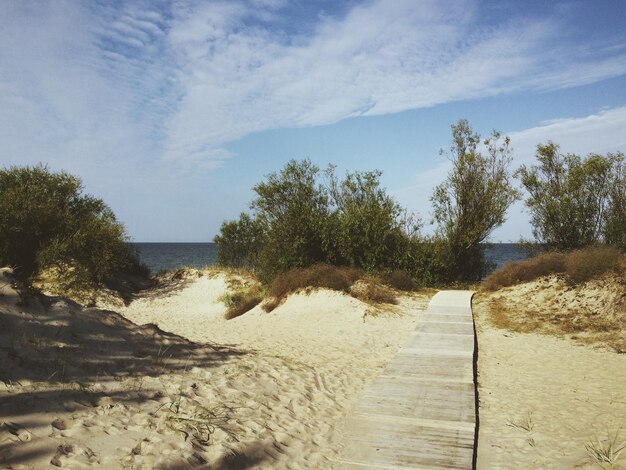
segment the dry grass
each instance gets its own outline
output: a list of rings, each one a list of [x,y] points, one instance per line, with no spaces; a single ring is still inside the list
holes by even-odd
[[[566,275],[569,281],[575,284],[581,283],[598,277],[607,272],[625,272],[622,268],[624,257],[623,253],[615,247],[598,245],[586,248],[569,253],[565,261],[565,269]]]
[[[271,295],[278,299],[282,299],[289,294],[305,288],[325,288],[338,291],[348,292],[351,285],[359,279],[363,277],[363,271],[354,268],[340,267],[325,264],[318,264],[305,268],[297,268],[278,275],[271,284],[270,289]]]
[[[263,292],[259,286],[255,286],[241,289],[225,294],[219,298],[226,305],[227,309],[224,317],[228,320],[238,317],[251,310],[263,300]]]
[[[493,291],[506,287],[534,280],[540,277],[565,271],[565,254],[554,252],[547,252],[527,260],[507,262],[503,267],[495,271],[485,279],[481,285],[482,290]]]
[[[355,283],[350,290],[351,295],[356,298],[370,304],[389,304],[394,305],[398,304],[398,300],[394,291],[389,287],[379,284],[369,278],[368,280],[361,280]]]
[[[610,246],[596,245],[567,253],[549,252],[543,253],[528,260],[509,262],[486,278],[481,285],[481,290],[492,291],[530,281],[553,274],[564,274],[570,284],[579,284],[601,276],[606,273],[611,272],[622,274],[626,272],[626,257],[619,249]]]
[[[585,446],[588,455],[592,463],[594,463],[604,469],[613,469],[623,451],[626,449],[626,440],[622,442],[619,442],[618,437],[618,431],[611,436],[609,433],[606,439],[597,438],[589,441]]]
[[[485,311],[489,320],[494,326],[514,332],[527,333],[534,332],[562,337],[566,336],[580,343],[607,347],[619,352],[626,352],[626,280],[614,274],[606,274],[602,277],[576,286],[569,284],[564,276],[551,276],[533,282],[506,288],[494,293],[483,293],[478,295],[475,303],[478,310]]]
[[[400,270],[396,270],[383,277],[384,283],[393,288],[402,291],[408,292],[415,291],[418,287],[409,274],[404,271]]]
[[[264,302],[262,307],[267,312],[274,310],[289,294],[300,291],[310,292],[312,289],[323,288],[348,293],[358,299],[373,305],[386,304],[394,305],[398,303],[395,291],[376,278],[366,275],[361,269],[334,266],[326,264],[319,264],[306,268],[293,269],[276,277],[269,289],[272,297]],[[404,288],[408,287],[408,281],[413,282],[398,273],[395,278]]]

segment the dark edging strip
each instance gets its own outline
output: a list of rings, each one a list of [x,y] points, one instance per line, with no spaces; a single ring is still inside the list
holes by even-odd
[[[472,463],[472,469],[476,470],[478,447],[478,439],[480,422],[479,417],[479,402],[478,379],[478,344],[476,328],[473,312],[472,304],[473,294],[470,303],[470,307],[472,314],[472,321],[474,333],[474,342],[473,365],[473,376],[475,395],[475,422],[474,445]]]

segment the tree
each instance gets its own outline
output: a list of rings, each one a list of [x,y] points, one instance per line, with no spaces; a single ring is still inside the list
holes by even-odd
[[[624,156],[611,154],[605,156],[593,154],[584,159],[574,154],[561,155],[558,144],[549,142],[537,146],[536,155],[539,165],[528,167],[522,166],[516,173],[529,195],[525,203],[530,212],[533,235],[539,242],[557,250],[576,249],[606,239],[619,238],[619,224],[623,222],[623,191],[620,193],[620,177],[613,171],[619,169]]]
[[[239,219],[235,221],[227,221],[223,223],[220,229],[220,234],[214,238],[217,248],[218,263],[225,266],[251,269],[258,265],[259,257],[265,241],[266,235],[258,219],[252,217],[245,213],[241,213]]]
[[[257,195],[251,206],[255,216],[266,235],[263,248],[260,253],[257,267],[261,277],[269,280],[277,274],[293,268],[304,267],[326,260],[324,238],[329,220],[329,205],[327,193],[317,180],[319,168],[312,164],[310,160],[306,159],[301,161],[292,160],[278,173],[273,173],[267,176],[267,180],[256,185],[253,189]]]
[[[409,238],[419,229],[419,220],[413,220],[405,227],[407,219],[402,208],[380,185],[380,177],[383,172],[377,171],[348,173],[343,181],[339,182],[331,165],[326,173],[328,180],[328,190],[335,209],[336,218],[334,223],[338,254],[343,263],[371,271],[400,268],[407,248]]]
[[[501,134],[495,131],[483,143],[487,154],[480,153],[479,146],[481,142],[479,134],[473,132],[467,120],[460,120],[452,129],[453,138],[449,156],[452,167],[445,182],[436,187],[431,199],[434,211],[434,218],[438,225],[438,235],[447,242],[449,260],[446,262],[450,268],[447,277],[451,280],[477,280],[482,276],[484,269],[484,259],[480,243],[486,240],[493,230],[504,222],[507,209],[519,197],[517,192],[511,185],[509,168],[511,157],[508,136],[501,140]]]
[[[27,279],[44,269],[57,266],[66,277],[77,281],[99,283],[117,271],[139,271],[140,267],[136,255],[129,246],[125,228],[116,219],[112,211],[102,200],[83,194],[83,187],[80,179],[65,172],[54,173],[42,165],[34,167],[14,167],[0,170],[0,263],[12,266],[19,277]]]
[[[606,243],[616,246],[626,251],[626,161],[622,152],[611,156],[615,159],[614,160],[611,182],[609,185],[608,205],[605,214],[605,223],[603,229],[603,236]]]

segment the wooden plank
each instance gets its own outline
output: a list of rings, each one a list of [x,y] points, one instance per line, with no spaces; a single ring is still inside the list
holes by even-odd
[[[466,314],[460,314],[462,315],[455,314],[435,313],[427,312],[422,315],[420,319],[420,323],[435,322],[441,322],[464,323],[468,323],[473,325],[473,321],[472,317]]]
[[[401,351],[387,366],[381,375],[421,378],[437,378],[441,377],[446,379],[465,382],[473,384],[473,364],[463,356],[443,356],[417,352],[414,354],[408,354]]]
[[[432,381],[417,384],[413,381],[407,381],[392,377],[379,377],[373,385],[368,387],[362,399],[353,411],[364,414],[374,414],[383,410],[385,415],[402,416],[408,418],[422,418],[430,420],[457,421],[472,423],[475,419],[474,400],[474,383]]]
[[[337,462],[345,464],[366,464],[376,468],[413,469],[422,468],[471,469],[474,440],[474,430],[452,429],[441,426],[430,426],[390,420],[384,417],[355,415],[351,420],[349,431],[354,438],[349,441]],[[336,468],[354,468],[347,466],[337,466]]]
[[[463,334],[471,336],[473,339],[474,332],[474,328],[473,324],[468,322],[466,323],[438,322],[431,321],[427,322],[421,322],[418,328],[418,333],[441,333],[442,331],[446,334]]]
[[[434,349],[455,350],[466,352],[470,351],[473,352],[474,344],[474,335],[447,334],[445,333],[419,333],[417,334],[413,334],[405,344],[404,348],[411,350],[412,349],[427,349],[432,350]]]
[[[472,468],[475,433],[475,391],[473,361],[474,347],[474,331],[471,313],[471,291],[442,291],[433,297],[427,311],[420,319],[416,331],[376,380],[366,388],[362,397],[346,420],[344,447],[332,468],[347,470],[374,468],[381,469],[467,469]]]

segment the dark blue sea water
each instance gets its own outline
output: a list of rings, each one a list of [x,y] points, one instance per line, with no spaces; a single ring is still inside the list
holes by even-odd
[[[215,264],[217,257],[217,251],[215,243],[132,243],[130,244],[138,249],[141,262],[147,265],[151,273],[155,274],[162,270],[172,270],[183,266],[199,268]]]
[[[131,243],[138,248],[140,253],[140,260],[150,268],[151,273],[155,274],[161,270],[172,270],[184,266],[200,268],[209,265],[215,264],[217,255],[215,243]],[[525,259],[528,255],[518,244],[510,243],[500,243],[486,246],[485,253],[487,260],[495,265],[495,268],[499,268],[507,261]]]

